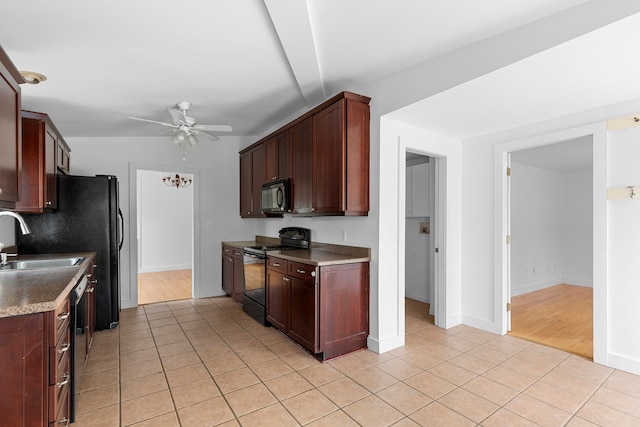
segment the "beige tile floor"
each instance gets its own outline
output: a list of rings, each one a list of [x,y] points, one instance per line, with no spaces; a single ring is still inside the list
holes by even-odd
[[[78,400],[77,426],[261,426],[414,426],[418,425],[439,426],[640,426],[640,377],[598,365],[580,357],[509,336],[499,336],[465,326],[445,330],[434,327],[425,314],[425,305],[408,301],[406,319],[406,346],[381,355],[365,350],[323,363],[317,361],[279,332],[262,326],[246,316],[229,297],[154,304],[122,311],[119,328],[97,333]]]

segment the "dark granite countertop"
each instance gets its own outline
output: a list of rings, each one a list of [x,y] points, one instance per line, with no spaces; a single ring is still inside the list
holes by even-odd
[[[20,255],[16,257],[11,257],[10,260],[51,259],[69,257],[85,257],[78,266],[41,268],[25,270],[10,270],[0,271],[0,317],[6,317],[51,311],[56,309],[65,299],[81,279],[83,274],[95,257],[94,251],[84,253],[67,253],[28,255]]]
[[[345,264],[351,263],[370,262],[370,248],[312,242],[309,250],[299,250],[269,251],[268,255],[287,260],[318,266]],[[261,236],[256,236],[255,240],[245,241],[226,241],[221,244],[238,248],[246,246],[253,246],[261,244],[279,244],[279,239]]]

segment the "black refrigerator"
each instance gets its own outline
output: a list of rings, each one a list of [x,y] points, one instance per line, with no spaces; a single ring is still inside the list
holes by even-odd
[[[21,235],[18,230],[15,237],[18,244],[18,253],[28,254],[45,253],[84,252],[96,252],[97,275],[96,316],[96,330],[112,329],[118,325],[120,300],[119,294],[120,284],[119,256],[123,241],[123,220],[118,201],[118,182],[116,176],[100,175],[94,177],[58,175],[58,209],[53,213],[22,215],[31,229],[31,235]]]

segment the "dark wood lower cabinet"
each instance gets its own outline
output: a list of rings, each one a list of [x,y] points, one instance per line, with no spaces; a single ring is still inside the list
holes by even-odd
[[[369,263],[357,263],[322,266],[318,267],[269,256],[267,260],[266,299],[267,320],[275,327],[309,350],[323,361],[359,349],[366,348],[366,342],[369,330]]]
[[[235,300],[241,303],[242,299],[244,284],[243,259],[243,250],[230,246],[222,245],[222,290]]]

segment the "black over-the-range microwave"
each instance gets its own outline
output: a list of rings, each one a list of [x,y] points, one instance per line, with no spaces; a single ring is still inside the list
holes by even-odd
[[[261,211],[268,214],[271,213],[285,213],[290,212],[290,178],[276,180],[263,184],[261,188]]]

